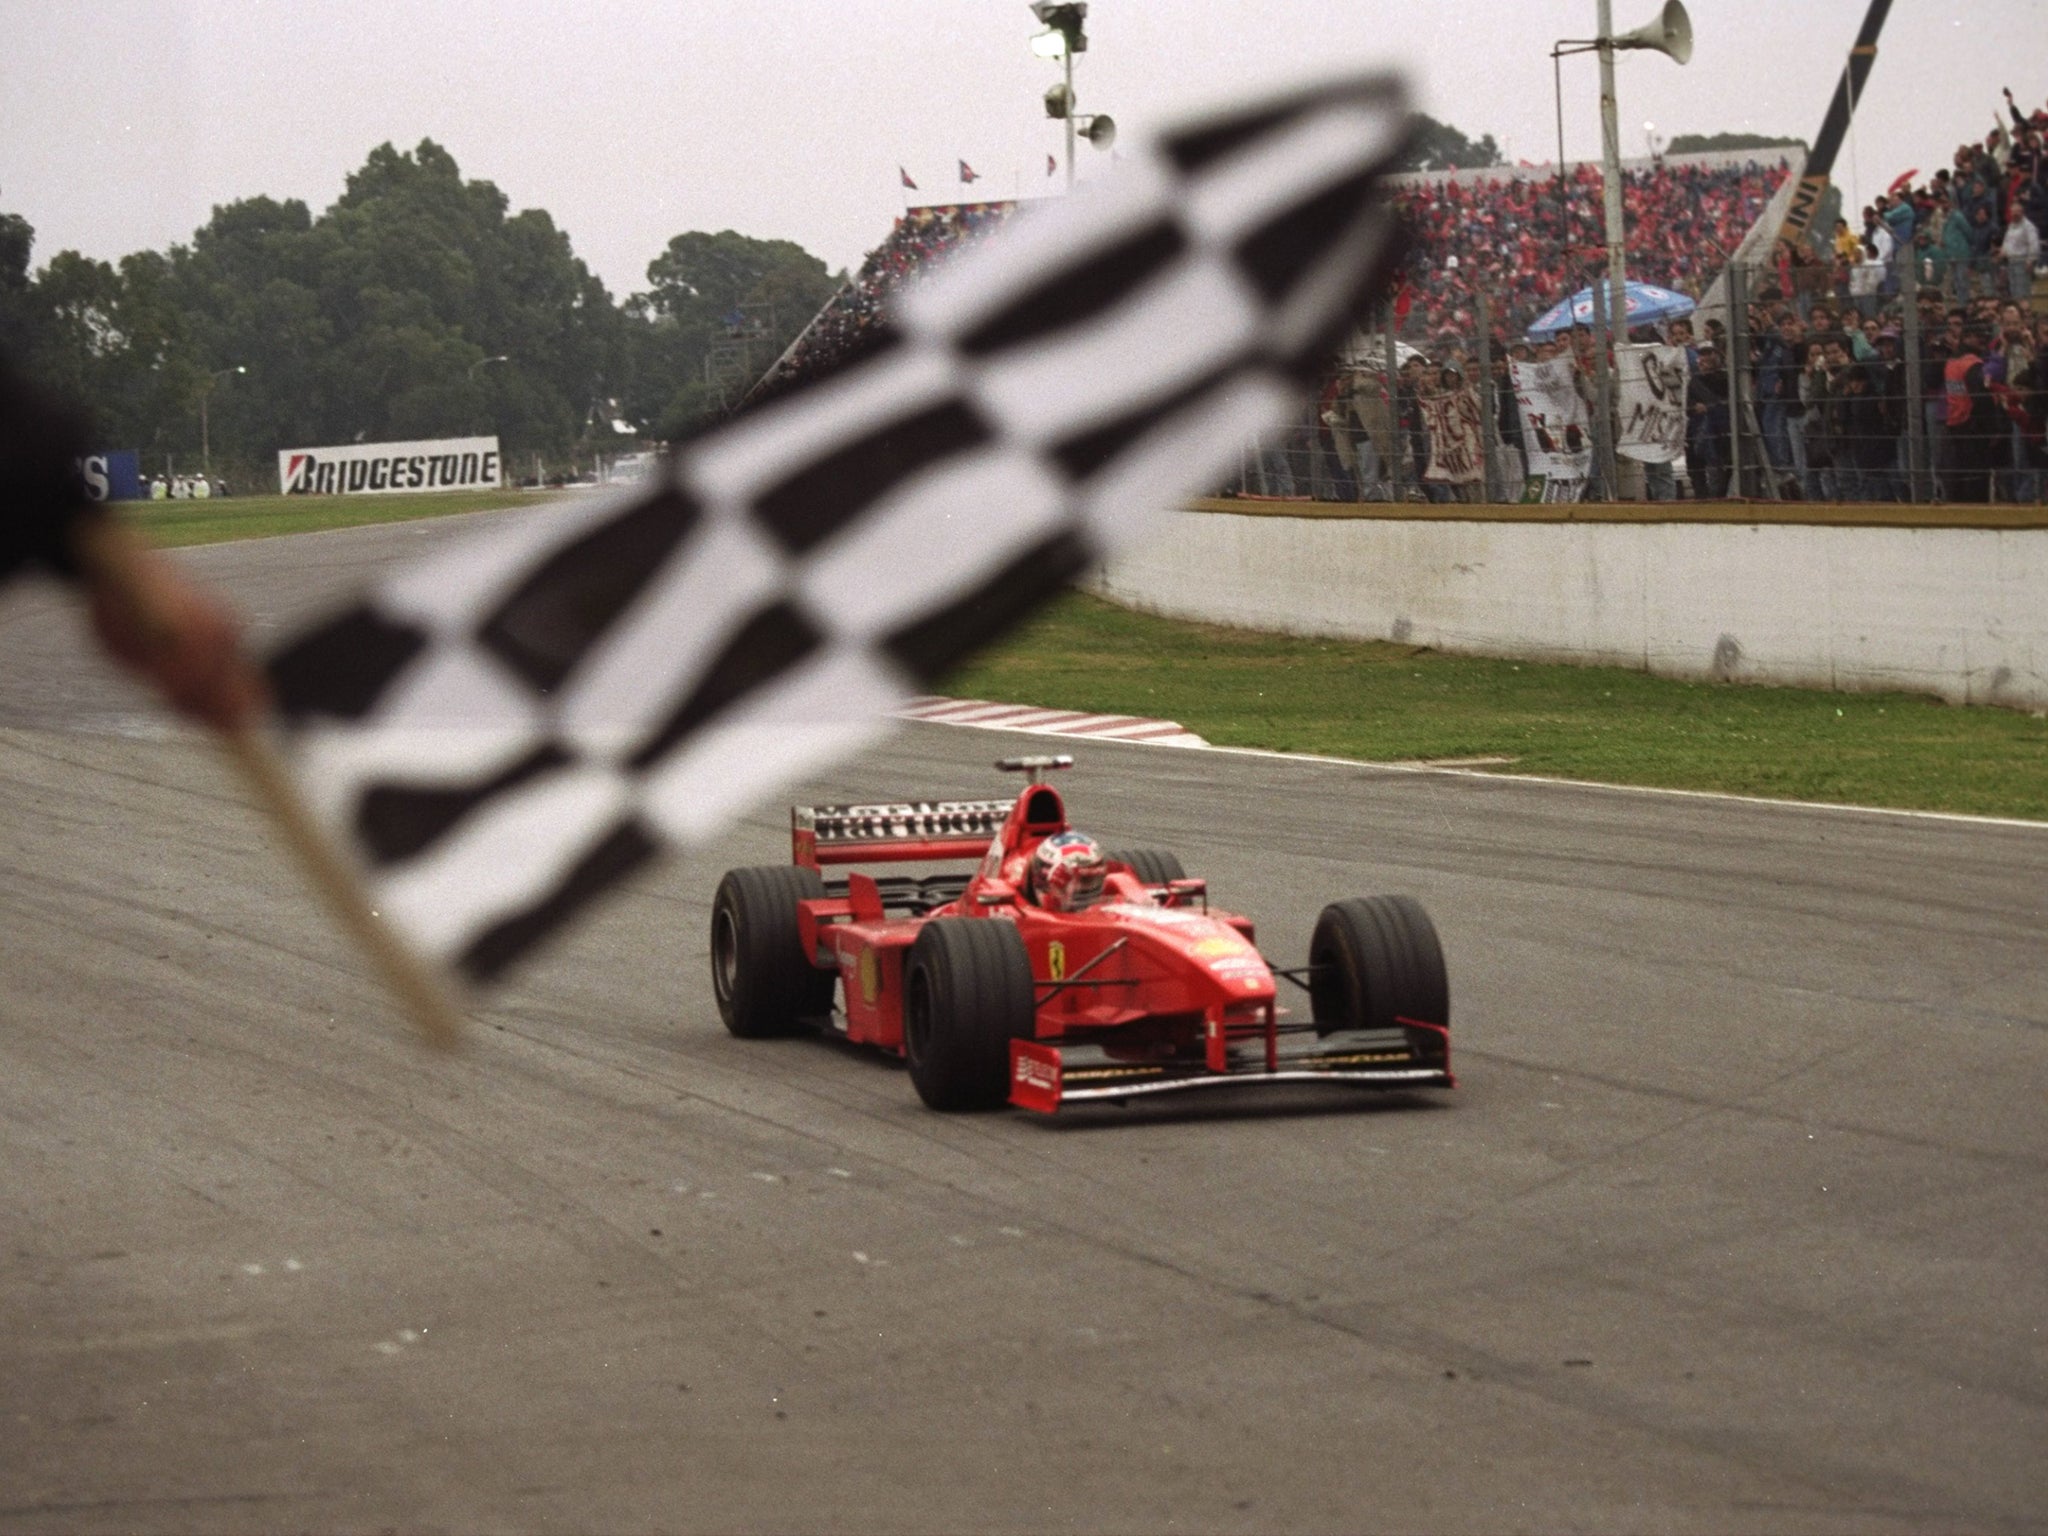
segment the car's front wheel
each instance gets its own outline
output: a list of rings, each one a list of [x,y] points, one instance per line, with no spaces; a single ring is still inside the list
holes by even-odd
[[[999,918],[943,918],[927,923],[912,946],[905,968],[904,1029],[906,1057],[912,1082],[926,1105],[940,1111],[976,1111],[999,1107],[1009,1099],[1010,1041],[1033,1036],[1035,1020],[1034,982],[1025,945],[1015,924]]]
[[[1333,902],[1320,915],[1310,943],[1311,997],[1317,1032],[1403,1028],[1416,1061],[1439,1066],[1448,1058],[1444,1034],[1401,1024],[1403,1020],[1449,1028],[1448,980],[1441,945],[1431,920],[1418,902],[1407,896],[1378,896]]]

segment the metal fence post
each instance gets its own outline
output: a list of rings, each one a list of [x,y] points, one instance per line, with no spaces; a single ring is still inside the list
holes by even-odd
[[[1406,501],[1407,483],[1404,471],[1409,449],[1407,433],[1401,420],[1396,330],[1394,307],[1390,302],[1384,312],[1383,349],[1383,381],[1389,413],[1392,452],[1387,467],[1390,501],[1398,503]]]
[[[1484,498],[1493,501],[1497,481],[1498,451],[1498,406],[1493,379],[1489,308],[1483,289],[1475,292],[1477,333],[1476,344],[1480,377],[1478,393],[1482,415],[1482,449]]]
[[[1915,251],[1900,269],[1901,281],[1903,348],[1905,363],[1905,396],[1908,461],[1908,499],[1916,504],[1932,501],[1922,388],[1922,341],[1919,316],[1919,257]]]
[[[1739,498],[1745,494],[1743,479],[1742,427],[1748,400],[1748,390],[1744,387],[1745,367],[1748,357],[1747,334],[1747,276],[1739,262],[1731,261],[1728,266],[1728,321],[1724,365],[1726,377],[1730,471],[1729,494]]]
[[[1612,329],[1608,303],[1610,285],[1604,277],[1591,284],[1594,313],[1596,402],[1593,429],[1593,449],[1603,489],[1602,500],[1618,500],[1618,470],[1613,440],[1613,381],[1610,357]]]

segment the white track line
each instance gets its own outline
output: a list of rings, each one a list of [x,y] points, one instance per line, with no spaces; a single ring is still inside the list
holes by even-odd
[[[913,700],[896,712],[898,718],[1014,733],[1067,736],[1145,746],[1193,747],[1220,754],[1288,762],[1370,768],[1383,773],[1446,776],[1600,792],[1736,803],[1788,810],[1832,812],[2048,831],[2048,821],[1787,799],[1732,793],[1617,784],[1540,775],[1406,763],[1388,763],[1315,754],[1216,745],[1170,721],[1146,720],[1136,717],[1089,715],[1024,706],[991,704],[984,701],[924,697]],[[1075,729],[1091,722],[1122,722],[1110,729]],[[1046,717],[1064,724],[1036,723],[1035,717]]]

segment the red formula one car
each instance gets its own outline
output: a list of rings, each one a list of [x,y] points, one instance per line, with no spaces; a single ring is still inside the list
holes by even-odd
[[[1384,896],[1338,901],[1322,909],[1303,968],[1275,968],[1258,951],[1251,920],[1210,907],[1204,880],[1187,878],[1173,854],[1150,850],[1102,854],[1070,828],[1061,795],[1040,774],[1073,763],[1065,756],[1006,759],[995,766],[1030,775],[1025,791],[1011,799],[794,808],[792,865],[730,870],[717,888],[711,928],[711,961],[718,1007],[732,1034],[752,1039],[824,1027],[904,1057],[923,1102],[940,1111],[987,1109],[1010,1103],[1048,1113],[1067,1103],[1227,1085],[1342,1082],[1378,1087],[1450,1086],[1448,989],[1440,946],[1430,919],[1412,898]],[[843,883],[823,879],[826,866],[974,860],[971,872],[889,876],[850,870]],[[1311,1018],[1295,1022],[1276,1001],[1277,977],[1306,991]]]

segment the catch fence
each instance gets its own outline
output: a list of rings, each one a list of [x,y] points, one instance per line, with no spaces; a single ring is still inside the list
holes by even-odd
[[[1600,302],[1592,325],[1542,343],[1491,318],[1483,295],[1468,327],[1425,330],[1384,309],[1351,338],[1312,406],[1292,428],[1245,448],[1226,497],[1323,502],[1491,502],[1745,498],[1766,501],[2040,504],[2048,495],[2042,424],[2048,413],[2048,271],[2000,257],[1942,262],[1908,246],[1908,257],[1878,268],[1729,263],[1691,316],[1612,337]]]

